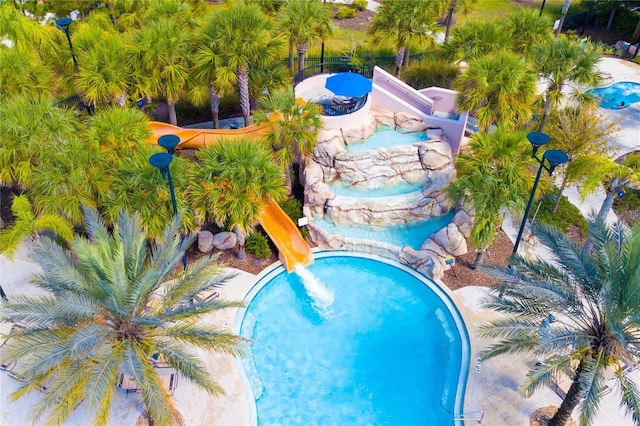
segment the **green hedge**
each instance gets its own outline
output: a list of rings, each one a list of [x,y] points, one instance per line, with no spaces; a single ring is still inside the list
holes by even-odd
[[[453,82],[460,72],[459,67],[444,61],[435,61],[431,59],[426,61],[417,63],[411,63],[409,67],[403,72],[402,78],[408,84],[417,89],[432,87],[451,88]]]
[[[555,198],[551,197],[544,199],[536,216],[536,221],[556,227],[564,232],[568,231],[572,224],[579,228],[582,237],[588,237],[588,222],[577,207],[570,202],[566,196],[562,196],[560,202],[558,209],[555,214],[551,212],[555,202]],[[536,204],[532,207],[531,216],[535,213]]]
[[[624,191],[625,195],[621,198],[617,196],[614,200],[614,210],[640,210],[640,190],[636,190],[631,188],[625,188]]]
[[[340,6],[337,11],[336,16],[338,20],[344,19],[353,18],[357,15],[357,10],[354,8],[347,6]]]
[[[262,259],[267,258],[271,256],[271,250],[266,236],[259,232],[254,232],[246,237],[245,242],[245,247],[247,251],[257,257]]]

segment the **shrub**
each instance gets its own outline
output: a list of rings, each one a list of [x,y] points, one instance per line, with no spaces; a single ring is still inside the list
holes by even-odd
[[[357,11],[363,11],[367,8],[367,4],[368,4],[367,0],[354,0],[352,4],[355,9],[357,9]]]
[[[292,220],[296,225],[298,220],[302,217],[302,202],[294,197],[291,197],[286,200],[280,204],[283,210]],[[306,238],[309,235],[306,227],[300,227],[298,228],[302,236]]]
[[[267,238],[262,233],[258,232],[253,232],[246,237],[245,242],[245,247],[247,251],[257,257],[262,259],[270,257],[271,252]]]
[[[357,10],[354,8],[347,6],[340,6],[337,11],[336,18],[340,20],[343,19],[354,18],[357,14]]]
[[[555,227],[565,232],[569,231],[571,225],[575,226],[580,230],[580,234],[583,238],[588,236],[588,223],[578,208],[570,202],[566,196],[562,196],[560,202],[558,209],[555,214],[551,212],[555,203],[555,197],[550,197],[543,200],[535,220]],[[537,204],[533,206],[531,216],[535,213]]]
[[[458,67],[448,62],[435,60],[429,60],[423,62],[412,64],[403,72],[403,80],[416,89],[420,89],[435,86],[445,88],[451,88],[453,82],[460,72]]]

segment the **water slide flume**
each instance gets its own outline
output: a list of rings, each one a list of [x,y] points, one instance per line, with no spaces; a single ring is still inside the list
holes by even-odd
[[[305,266],[313,263],[313,256],[311,248],[301,235],[297,227],[285,212],[273,200],[269,200],[262,209],[258,217],[258,221],[278,249],[280,260],[288,272],[294,271],[297,265]],[[160,122],[150,122],[150,127],[152,134],[148,141],[155,144],[160,136],[171,134],[180,137],[180,142],[175,149],[196,149],[213,144],[223,139],[234,140],[244,137],[259,139],[266,133],[267,124],[256,124],[240,129],[193,129],[183,128]]]

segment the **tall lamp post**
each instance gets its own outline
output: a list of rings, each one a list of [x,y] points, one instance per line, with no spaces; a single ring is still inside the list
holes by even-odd
[[[55,25],[65,33],[67,38],[74,65],[77,67],[77,62],[76,58],[74,54],[72,43],[70,38],[69,27],[73,20],[69,17],[66,17],[55,20]]]
[[[149,163],[160,170],[162,177],[167,179],[169,187],[170,193],[174,216],[178,216],[178,212],[176,198],[170,170],[170,165],[174,156],[168,152],[166,153],[156,153],[150,156]],[[187,266],[186,251],[183,255],[183,266],[185,270]],[[177,139],[179,143],[179,138],[174,135],[167,135]],[[171,147],[173,151],[177,143]],[[167,141],[173,140],[170,137]]]
[[[527,137],[533,148],[532,157],[536,159],[540,164],[525,212],[521,223],[512,254],[513,255],[517,254],[518,248],[535,195],[535,194],[543,169],[548,171],[550,177],[555,169],[558,165],[566,163],[569,159],[567,154],[560,150],[546,150],[541,158],[537,157],[537,152],[540,147],[549,143],[550,138],[547,134],[540,132],[530,132]],[[548,162],[548,167],[544,162]]]

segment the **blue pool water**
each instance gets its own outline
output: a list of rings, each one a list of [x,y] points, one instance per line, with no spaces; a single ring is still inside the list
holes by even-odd
[[[640,83],[628,82],[619,82],[612,85],[602,88],[587,90],[586,93],[594,94],[596,96],[601,99],[600,108],[615,109],[620,107],[623,100],[625,103],[625,107],[640,101]]]
[[[389,126],[378,126],[372,136],[362,142],[352,143],[347,146],[347,151],[353,152],[377,148],[404,145],[409,145],[418,142],[429,140],[425,131],[407,131],[403,132],[395,130]]]
[[[258,397],[256,403],[258,425],[361,425],[381,424],[404,425],[453,425],[463,406],[463,396],[469,361],[469,340],[464,324],[451,300],[437,285],[405,267],[382,260],[332,252],[316,253],[315,263],[307,268],[333,295],[333,302],[322,315],[314,306],[299,275],[286,273],[280,266],[267,273],[254,287],[247,298],[250,302],[243,317],[240,334],[252,340],[252,355],[242,360],[255,393]]]
[[[431,217],[417,223],[405,225],[396,225],[385,227],[356,226],[350,225],[337,225],[330,221],[322,219],[314,219],[314,223],[326,232],[333,234],[343,235],[347,237],[359,238],[383,242],[401,247],[408,246],[416,250],[420,249],[424,241],[432,234],[448,225],[453,219],[456,212],[452,211],[447,214],[439,217]]]
[[[350,197],[362,197],[366,198],[379,197],[393,196],[405,194],[417,191],[424,188],[424,183],[414,184],[404,181],[403,181],[393,185],[374,187],[366,186],[351,186],[343,185],[338,182],[329,185],[331,191],[338,195]]]

